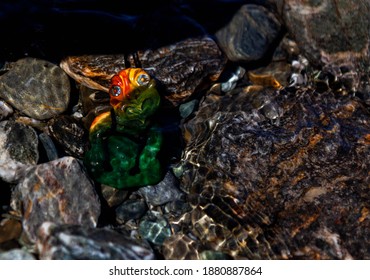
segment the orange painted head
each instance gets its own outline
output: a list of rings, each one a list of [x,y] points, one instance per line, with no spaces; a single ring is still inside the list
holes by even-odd
[[[110,98],[110,102],[113,107],[120,103],[135,97],[135,91],[141,91],[154,85],[154,81],[143,69],[139,68],[128,68],[121,71],[117,74],[112,77],[111,81],[111,85],[109,89]]]

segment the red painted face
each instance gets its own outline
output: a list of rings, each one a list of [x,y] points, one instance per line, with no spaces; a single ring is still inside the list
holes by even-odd
[[[126,100],[131,98],[135,98],[134,92],[137,90],[142,91],[149,87],[153,87],[155,83],[150,77],[143,69],[139,68],[128,68],[121,71],[116,75],[113,76],[111,80],[111,85],[109,89],[110,98],[110,102],[113,107],[115,107],[120,103],[124,102]]]
[[[120,71],[118,74],[113,76],[111,80],[111,85],[109,89],[110,98],[110,102],[112,106],[114,106],[130,96],[129,95],[129,94],[131,90],[129,77],[127,71],[127,69]]]

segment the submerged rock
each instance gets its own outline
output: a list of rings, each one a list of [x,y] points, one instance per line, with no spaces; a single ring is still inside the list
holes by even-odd
[[[96,227],[100,212],[100,202],[92,183],[85,173],[81,164],[74,157],[65,157],[57,160],[35,166],[29,169],[26,177],[20,181],[13,192],[11,204],[12,208],[22,214],[22,218],[23,229],[31,242],[35,242],[39,226],[46,221],[62,224],[74,224],[92,227]]]
[[[156,245],[162,245],[166,238],[171,237],[171,231],[168,222],[159,212],[155,211],[148,211],[146,215],[141,219],[139,226],[139,232],[142,237],[147,240]]]
[[[187,145],[184,151],[182,185],[194,210],[187,214],[191,219],[184,219],[183,228],[189,228],[192,235],[196,237],[205,250],[216,250],[238,258],[267,259],[349,259],[365,259],[370,257],[368,233],[370,222],[368,211],[370,177],[368,170],[370,162],[370,115],[363,101],[357,97],[337,95],[331,91],[319,93],[309,89],[273,91],[269,90],[246,94],[239,88],[224,97],[208,95],[193,119],[184,125]],[[270,118],[272,112],[278,112],[275,118]]]
[[[137,240],[131,237],[129,233],[123,234],[107,228],[93,228],[85,226],[73,225],[57,225],[52,223],[46,222],[40,228],[37,244],[38,251],[41,259],[46,260],[132,260],[149,260],[155,258],[154,253],[148,243],[144,240]]]
[[[172,260],[196,260],[200,259],[199,252],[199,247],[201,246],[197,240],[193,240],[188,236],[183,233],[180,233],[173,235],[166,239],[163,244],[163,254],[165,259]]]
[[[296,41],[303,55],[307,57],[314,65],[322,65],[334,60],[345,60],[349,61],[354,60],[364,59],[368,60],[370,38],[369,19],[370,5],[369,1],[347,0],[332,1],[328,0],[318,1],[312,1],[294,0],[292,1],[276,1],[282,3],[282,13],[287,29]]]
[[[290,35],[297,43],[302,55],[306,57],[315,68],[322,69],[324,73],[328,73],[326,79],[335,81],[345,85],[345,90],[352,92],[360,91],[363,92],[368,92],[367,86],[369,78],[370,55],[369,51],[370,41],[370,21],[369,17],[370,9],[370,1],[347,0],[331,1],[327,0],[319,1],[312,1],[294,0],[292,1],[277,1],[281,15],[284,20],[287,29]]]
[[[60,67],[50,62],[35,58],[28,57],[19,60],[12,65],[11,69],[0,77],[0,97],[24,114],[32,118],[41,120],[50,118],[56,115],[60,114],[66,110],[69,103],[70,93],[70,85],[68,77]]]

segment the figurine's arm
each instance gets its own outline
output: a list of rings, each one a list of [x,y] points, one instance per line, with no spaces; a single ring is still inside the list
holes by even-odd
[[[113,122],[112,119],[112,115],[110,111],[103,113],[96,117],[90,127],[89,134],[89,139],[91,143],[103,138],[106,134],[112,130],[112,126]]]
[[[90,128],[89,132],[90,150],[86,152],[84,159],[84,163],[91,172],[98,176],[111,169],[109,162],[109,158],[108,145],[107,138],[112,129],[112,119],[111,112],[105,112],[95,118]]]

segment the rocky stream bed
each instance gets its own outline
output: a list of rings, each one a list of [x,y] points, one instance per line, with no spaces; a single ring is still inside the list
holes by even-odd
[[[0,4],[0,36],[7,39],[0,48],[0,259],[370,259],[370,19],[369,1],[258,0],[254,1],[161,1],[142,7],[132,3],[108,1],[104,7],[97,1],[47,1],[37,0]],[[110,76],[127,67],[142,67],[156,80],[162,103],[156,118],[163,131],[163,179],[157,184],[134,188],[118,189],[98,183],[86,168],[83,159],[89,148],[89,127],[95,117],[110,110],[108,91]],[[20,35],[12,41],[8,35],[15,32]]]

